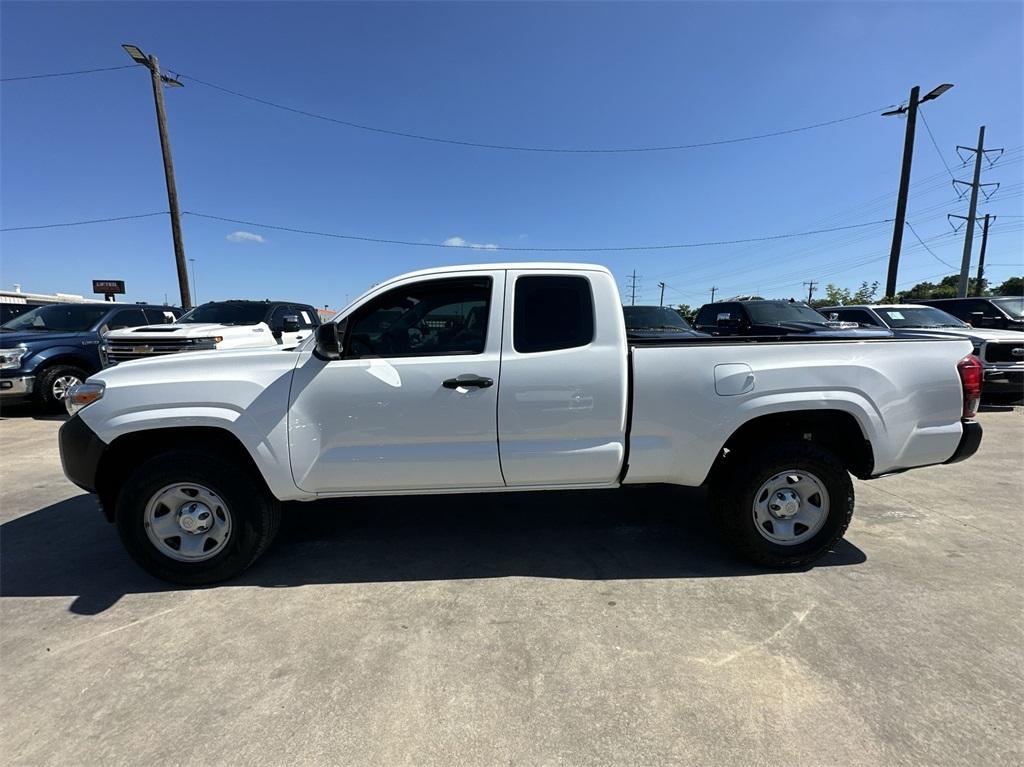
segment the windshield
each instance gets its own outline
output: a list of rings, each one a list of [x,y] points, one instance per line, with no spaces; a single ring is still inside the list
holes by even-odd
[[[268,307],[266,303],[230,302],[212,302],[196,307],[181,317],[177,322],[178,324],[209,323],[227,325],[253,325],[264,321]]]
[[[798,322],[825,325],[827,320],[822,314],[804,304],[784,302],[753,302],[744,304],[753,322],[757,324],[779,324],[787,322]]]
[[[992,303],[1005,312],[1011,317],[1018,320],[1024,319],[1024,298],[1016,297],[1010,297],[1006,298],[995,298],[991,299]]]
[[[877,308],[876,310],[888,326],[894,328],[969,327],[966,323],[939,309],[932,307],[914,307],[912,308]]]
[[[667,307],[641,306],[627,306],[623,308],[625,319],[627,329],[669,329],[688,330],[691,326],[674,310]]]
[[[78,305],[60,304],[39,307],[10,320],[1,327],[5,330],[30,331],[50,331],[81,332],[91,330],[110,310],[109,305],[95,304],[86,304]]]

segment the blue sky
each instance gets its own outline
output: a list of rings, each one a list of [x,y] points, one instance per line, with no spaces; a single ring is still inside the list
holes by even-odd
[[[778,131],[853,115],[904,100],[911,86],[954,82],[955,88],[922,109],[946,162],[960,179],[955,144],[974,145],[979,124],[987,125],[987,144],[1009,152],[983,179],[1003,185],[982,211],[997,215],[987,257],[992,282],[1022,271],[1023,4],[1019,3],[710,3],[646,4],[40,3],[6,2],[0,11],[0,69],[5,77],[129,64],[119,44],[135,42],[170,70],[300,109],[382,128],[483,143],[591,148],[697,143]],[[483,150],[366,132],[270,108],[186,80],[186,87],[165,92],[182,209],[303,229],[429,243],[452,241],[513,247],[615,247],[733,240],[876,221],[892,217],[905,122],[872,114],[835,125],[763,140],[671,152],[576,154]],[[0,86],[0,215],[6,228],[167,210],[148,73],[138,68],[71,77],[6,82]],[[337,307],[389,274],[441,264],[502,260],[553,260],[551,255],[388,245],[316,237],[186,216],[183,222],[187,257],[195,259],[198,299],[273,296]],[[640,276],[638,303],[658,301],[658,281],[667,282],[666,302],[705,303],[714,284],[721,294],[801,295],[805,279],[850,286],[884,278],[892,225],[880,225],[754,244],[629,252],[567,254],[566,260],[605,262],[624,288],[633,269]],[[163,300],[177,295],[169,224],[162,216],[123,222],[0,234],[3,288],[89,293],[92,278],[124,278],[130,299]],[[945,213],[967,213],[923,125],[919,121],[908,219],[933,252],[929,253],[907,231],[899,287],[949,274],[960,261],[963,237],[950,233]]]

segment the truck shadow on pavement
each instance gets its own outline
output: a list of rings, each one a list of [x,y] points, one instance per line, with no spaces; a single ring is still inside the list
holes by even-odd
[[[221,586],[291,587],[301,585],[490,578],[514,576],[594,580],[752,576],[775,572],[739,562],[716,537],[705,512],[705,493],[698,488],[644,487],[617,490],[387,497],[287,505],[279,537],[266,555],[242,576]],[[91,496],[80,495],[0,525],[0,597],[74,596],[71,612],[89,615],[105,611],[126,594],[186,590],[162,582],[141,571],[123,550],[114,527],[104,521]],[[814,567],[844,566],[865,562],[866,555],[845,539]]]

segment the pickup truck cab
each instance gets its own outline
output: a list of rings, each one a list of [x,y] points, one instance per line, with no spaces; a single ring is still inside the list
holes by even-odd
[[[175,582],[208,583],[238,575],[265,550],[276,532],[283,502],[354,496],[613,488],[628,484],[708,485],[722,533],[741,555],[767,566],[796,566],[818,559],[843,535],[854,507],[851,474],[865,478],[964,459],[976,451],[982,432],[973,418],[981,372],[966,338],[877,339],[798,337],[781,341],[738,338],[627,339],[616,281],[607,269],[592,265],[527,263],[447,267],[405,274],[375,286],[297,347],[190,353],[124,363],[102,371],[74,390],[67,404],[73,416],[60,430],[60,450],[66,476],[95,494],[133,557],[152,574]]]
[[[987,395],[1007,395],[1018,397],[1024,394],[1024,332],[1017,330],[996,330],[974,327],[941,309],[928,305],[895,304],[891,305],[849,305],[821,308],[821,313],[848,322],[855,322],[864,327],[889,328],[896,336],[929,335],[947,335],[966,338],[972,342],[975,354],[983,364],[983,393]]]
[[[843,327],[841,323],[830,323],[826,317],[805,303],[781,300],[747,299],[713,303],[702,306],[695,318],[696,329],[716,336],[779,336],[812,335],[834,337],[876,337],[889,335],[885,330],[859,330],[855,324]]]
[[[135,327],[108,334],[101,349],[105,367],[125,361],[190,351],[275,347],[291,348],[308,337],[320,323],[319,315],[312,306],[295,302],[230,300],[202,304],[183,315],[174,324],[151,327]]]
[[[43,409],[59,408],[69,387],[81,382],[102,368],[98,348],[104,334],[119,329],[151,324],[173,322],[181,313],[176,307],[95,302],[42,305],[15,317],[0,326],[0,400],[4,403],[32,399]]]

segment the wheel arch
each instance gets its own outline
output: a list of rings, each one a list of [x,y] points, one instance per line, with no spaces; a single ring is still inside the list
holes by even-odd
[[[256,481],[260,482],[269,495],[273,495],[266,480],[253,457],[237,436],[227,429],[209,426],[182,426],[149,429],[127,433],[116,438],[108,445],[97,467],[95,486],[107,520],[113,522],[118,488],[145,461],[160,453],[173,450],[200,448],[237,462]]]
[[[721,474],[730,457],[740,454],[755,446],[786,441],[805,440],[829,450],[839,457],[854,476],[863,479],[872,476],[875,460],[871,442],[855,416],[845,410],[833,409],[803,409],[759,415],[745,422],[732,433],[717,456],[708,476],[708,480],[712,480]]]

